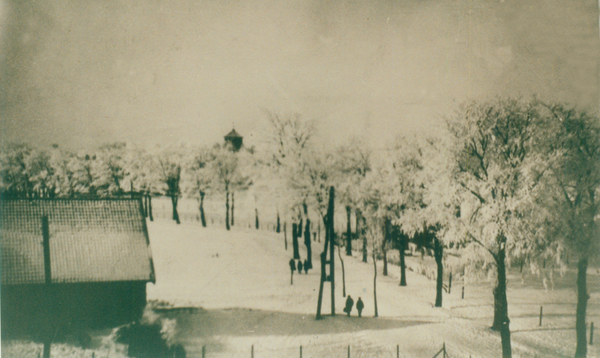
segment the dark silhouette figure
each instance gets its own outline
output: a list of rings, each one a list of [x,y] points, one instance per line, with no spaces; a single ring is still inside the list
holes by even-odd
[[[294,259],[290,259],[289,264],[291,272],[291,285],[293,285],[293,274],[296,269],[296,267]]]
[[[303,264],[301,260],[298,261],[298,266],[297,264],[299,274],[301,274],[303,268]]]
[[[307,260],[304,260],[304,270],[306,275],[309,269],[310,268]]]
[[[358,317],[361,317],[362,310],[364,309],[364,304],[360,297],[359,296],[357,303],[356,302],[356,307],[358,311]]]
[[[351,311],[354,304],[354,302],[350,295],[348,295],[345,305],[344,312],[347,313],[347,316],[350,316]]]

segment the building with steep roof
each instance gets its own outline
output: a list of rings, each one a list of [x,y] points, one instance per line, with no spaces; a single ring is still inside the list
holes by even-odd
[[[231,129],[233,130],[227,134],[224,138],[225,140],[225,144],[231,146],[231,150],[235,152],[239,151],[243,144],[243,137],[236,132],[235,129]]]
[[[25,199],[20,200],[4,200],[0,202],[1,284],[2,333],[30,329],[32,325],[42,326],[59,324],[68,325],[99,326],[125,323],[140,317],[146,304],[146,282],[155,282],[155,275],[148,234],[140,199]]]

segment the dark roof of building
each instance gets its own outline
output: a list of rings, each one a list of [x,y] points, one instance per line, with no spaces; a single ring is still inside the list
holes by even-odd
[[[127,281],[154,281],[154,270],[145,220],[142,213],[141,201],[129,199],[101,200],[91,199],[81,200],[53,199],[31,200],[4,200],[0,202],[1,284],[39,284],[45,282],[44,258],[42,227],[42,216],[48,216],[50,239],[50,260],[52,283],[69,283]]]
[[[233,130],[224,137],[227,138],[244,138],[238,134],[235,130],[236,129],[231,129]]]

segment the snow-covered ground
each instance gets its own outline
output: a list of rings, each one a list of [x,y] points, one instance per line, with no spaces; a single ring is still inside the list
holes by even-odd
[[[397,344],[401,357],[432,357],[445,343],[449,357],[497,357],[501,355],[500,336],[489,329],[493,313],[490,283],[470,284],[465,289],[465,299],[460,299],[462,282],[455,283],[451,294],[445,294],[443,308],[434,308],[435,282],[408,270],[408,287],[398,286],[399,267],[390,265],[390,275],[383,277],[379,263],[377,280],[378,318],[373,318],[373,265],[362,263],[357,253],[352,257],[342,256],[345,268],[346,292],[356,301],[360,296],[366,305],[362,318],[358,318],[356,308],[348,318],[342,311],[345,300],[342,294],[342,276],[341,265],[336,255],[336,316],[315,320],[320,273],[315,269],[301,275],[295,274],[291,286],[288,262],[292,256],[291,235],[288,235],[288,251],[284,249],[284,235],[266,231],[236,228],[229,232],[215,227],[203,228],[196,224],[185,222],[177,226],[169,220],[159,219],[148,224],[157,280],[156,284],[148,284],[148,299],[167,302],[177,308],[162,311],[161,315],[177,319],[178,337],[185,346],[189,357],[201,357],[202,345],[206,346],[207,357],[250,357],[252,345],[255,357],[299,357],[302,345],[302,357],[348,357],[348,346],[352,357],[396,357]],[[557,281],[556,289],[546,291],[538,285],[523,284],[520,278],[510,276],[508,295],[514,357],[571,357],[575,350],[575,283],[565,279]],[[598,275],[592,273],[589,278],[591,290],[587,322],[600,321],[600,299],[598,289]],[[325,285],[322,313],[331,313],[329,285]],[[322,250],[322,243],[313,242],[313,266],[318,267],[318,255]],[[600,357],[599,342],[589,347],[589,357]],[[540,304],[544,307],[543,325],[539,326]],[[307,256],[302,242],[300,248],[302,259]]]

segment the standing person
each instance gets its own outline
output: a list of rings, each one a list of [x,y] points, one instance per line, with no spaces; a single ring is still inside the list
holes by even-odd
[[[303,267],[302,261],[300,259],[298,262],[297,268],[298,267],[299,274],[301,274]]]
[[[306,275],[308,271],[309,270],[308,261],[306,260],[304,260],[304,270]]]
[[[360,297],[359,297],[357,302],[356,307],[358,311],[358,317],[361,317],[362,310],[364,309],[364,304]]]
[[[294,259],[290,259],[289,264],[291,272],[291,285],[293,285],[293,274],[296,269],[296,267]]]
[[[347,313],[347,316],[350,316],[351,311],[354,304],[354,302],[350,295],[348,295],[345,305],[345,307],[343,311]]]

